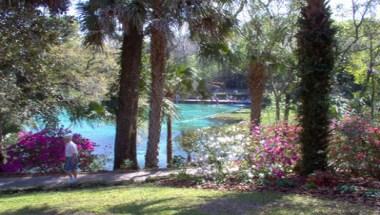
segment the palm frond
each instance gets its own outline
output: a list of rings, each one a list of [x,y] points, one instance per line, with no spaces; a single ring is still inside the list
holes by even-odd
[[[87,47],[88,46],[102,47],[106,36],[103,30],[99,15],[99,9],[103,6],[99,4],[98,1],[94,0],[89,0],[91,1],[79,3],[77,7],[78,10],[80,15],[79,16],[80,27],[81,31],[85,34],[84,39],[84,43]]]

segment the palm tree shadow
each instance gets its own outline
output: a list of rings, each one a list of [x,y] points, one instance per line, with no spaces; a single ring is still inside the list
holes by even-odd
[[[108,211],[113,214],[122,214],[129,213],[139,215],[147,215],[166,214],[166,213],[182,215],[209,215],[231,215],[238,214],[236,215],[247,214],[256,214],[260,212],[262,207],[268,204],[281,200],[282,196],[281,194],[263,193],[258,193],[237,193],[227,194],[219,198],[210,197],[206,196],[200,197],[204,203],[195,205],[178,205],[174,198],[169,198],[150,201],[138,202],[133,202],[125,204],[121,204],[108,209]]]
[[[173,198],[166,198],[164,199],[155,200],[149,201],[143,201],[145,202],[139,201],[132,202],[130,203],[122,204],[109,208],[108,211],[112,214],[123,214],[128,213],[136,215],[146,215],[161,214],[166,212],[168,213],[171,211],[180,211],[189,209],[189,208],[181,206],[177,206],[170,204],[173,203],[175,199]]]
[[[207,200],[205,204],[198,205],[197,207],[192,209],[192,211],[195,211],[199,214],[216,215],[239,215],[248,214],[252,215],[255,214],[259,214],[266,205],[275,203],[282,199],[283,195],[276,193],[247,192],[245,193],[235,193],[227,194],[220,198],[214,198],[210,200]]]
[[[56,209],[46,205],[38,207],[32,206],[28,206],[12,211],[1,213],[1,215],[29,215],[33,214],[44,215],[52,215],[63,214],[62,211],[59,211]],[[64,214],[74,214],[78,211],[71,210],[69,211],[65,211]]]

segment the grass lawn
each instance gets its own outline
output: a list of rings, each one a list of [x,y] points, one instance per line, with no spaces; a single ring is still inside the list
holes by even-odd
[[[250,109],[248,108],[243,108],[239,110],[234,112],[225,113],[221,113],[216,115],[212,117],[214,120],[223,121],[229,123],[234,123],[242,121],[249,121],[250,119]],[[275,108],[273,107],[268,107],[262,111],[261,118],[262,124],[267,125],[273,124],[276,122],[275,117]],[[289,118],[290,118],[290,122],[293,122],[296,116],[296,115],[295,111],[291,110]],[[281,117],[283,117],[283,113],[281,113]]]
[[[0,214],[118,214],[146,214],[150,215],[165,214],[213,214],[217,215],[222,214],[327,214],[361,214],[365,215],[380,214],[373,209],[359,205],[329,200],[323,200],[305,196],[264,192],[247,193],[225,192],[199,189],[159,187],[149,184],[139,185],[89,188],[63,191],[37,192],[26,193],[6,194],[0,195]]]

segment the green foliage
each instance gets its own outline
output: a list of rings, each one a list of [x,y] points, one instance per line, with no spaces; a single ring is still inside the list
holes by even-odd
[[[126,161],[125,159],[120,168],[121,169],[126,169],[124,170],[130,169],[135,166],[135,163],[132,161],[127,159]]]
[[[329,151],[328,155],[329,159],[329,165],[334,168],[334,170],[356,176],[368,176],[378,178],[380,177],[380,128],[367,120],[356,116],[345,116],[342,120],[334,123],[333,128],[331,143],[329,146]]]
[[[172,160],[172,165],[170,165],[177,169],[185,167],[185,162],[186,164],[185,158],[181,156],[175,155]]]
[[[329,102],[329,95],[331,87],[331,74],[334,67],[335,51],[334,53],[335,39],[335,30],[332,26],[329,10],[324,0],[308,0],[306,5],[302,10],[302,15],[299,19],[299,31],[297,35],[299,67],[299,75],[301,79],[300,88],[300,97],[301,103],[300,110],[302,131],[301,135],[302,149],[302,173],[306,175],[318,170],[325,170],[327,167],[327,152],[329,123],[330,124],[328,115],[330,103]]]
[[[349,184],[342,184],[337,186],[337,190],[341,193],[353,193],[357,191],[357,187],[353,185]]]
[[[200,135],[200,131],[196,130],[186,130],[182,132],[182,134],[177,138],[179,138],[179,142],[182,149],[189,153],[191,153],[196,145]]]
[[[52,123],[56,122],[58,107],[66,105],[64,100],[67,96],[65,91],[68,87],[68,83],[62,83],[55,79],[55,75],[63,73],[59,64],[54,63],[54,58],[50,55],[53,46],[59,45],[66,41],[73,30],[70,17],[50,17],[42,15],[36,11],[19,9],[17,13],[7,10],[1,12],[0,17],[1,26],[0,31],[1,36],[0,41],[0,101],[1,105],[0,112],[0,129],[4,132],[7,128],[16,127],[33,117],[37,117]]]
[[[276,185],[279,187],[288,188],[292,188],[296,187],[296,183],[290,179],[284,178],[276,180]]]
[[[364,194],[365,197],[376,198],[378,198],[376,199],[380,198],[380,190],[378,189],[369,189],[371,190],[367,190]]]

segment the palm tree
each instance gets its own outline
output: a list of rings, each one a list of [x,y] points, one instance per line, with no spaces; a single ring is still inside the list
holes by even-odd
[[[164,96],[164,77],[166,68],[167,54],[167,46],[168,40],[167,38],[169,30],[168,23],[165,16],[164,0],[152,0],[153,18],[151,28],[151,73],[151,85],[150,106],[149,119],[148,144],[146,154],[145,168],[158,168],[158,147],[160,139],[161,127],[161,117],[162,103]]]
[[[145,5],[137,0],[116,4],[112,1],[105,1],[92,0],[79,4],[80,14],[80,20],[82,25],[82,29],[85,33],[85,44],[88,45],[102,46],[106,38],[115,38],[120,31],[122,35],[121,56],[120,61],[121,69],[119,79],[119,84],[118,105],[116,117],[116,127],[114,169],[120,169],[126,160],[133,161],[131,169],[138,169],[136,149],[137,122],[139,91],[139,87],[143,41],[144,36],[143,30],[146,14]]]
[[[247,42],[248,70],[248,78],[251,102],[251,128],[252,128],[260,124],[261,113],[262,109],[262,103],[265,91],[265,87],[271,73],[275,73],[275,69],[279,67],[280,58],[284,57],[279,54],[287,49],[284,45],[287,41],[294,22],[293,14],[295,10],[293,7],[294,2],[289,0],[276,0],[274,1],[269,1],[266,5],[261,1],[252,1],[249,5],[252,12],[250,15],[251,19],[243,28],[244,36]],[[276,118],[279,119],[279,108],[276,108]],[[278,95],[276,98],[276,105],[279,106]],[[286,16],[283,16],[284,12],[287,12]],[[281,7],[281,11],[277,9]]]
[[[267,77],[267,68],[263,61],[252,59],[249,65],[248,74],[249,74],[249,78],[248,78],[250,94],[251,102],[251,129],[260,124],[262,105]]]
[[[330,18],[330,13],[326,1],[322,0],[306,0],[307,4],[303,7],[299,21],[299,31],[297,35],[299,68],[299,75],[301,79],[300,88],[301,107],[300,105],[301,124],[303,129],[301,134],[302,152],[302,163],[301,174],[306,175],[318,170],[325,170],[327,167],[326,153],[328,142],[329,119],[328,115],[329,109],[329,96],[331,83],[330,80],[332,71],[334,67],[335,53],[334,49],[335,43],[335,30],[332,26],[332,22]]]
[[[170,31],[170,27],[181,25],[182,23],[187,22],[192,33],[192,38],[202,40],[207,35],[208,37],[212,36],[216,37],[225,34],[229,31],[229,27],[233,25],[231,21],[223,16],[226,11],[222,9],[224,5],[230,3],[230,1],[225,1],[221,3],[218,1],[183,1],[181,0],[175,1],[152,0],[150,4],[151,5],[152,17],[150,26],[151,40],[151,73],[152,75],[149,120],[147,151],[145,157],[146,168],[158,168],[158,148],[160,139],[162,107],[164,95],[164,82],[168,52],[167,48]]]
[[[168,64],[168,68],[167,77],[165,85],[165,96],[167,100],[166,105],[167,107],[163,114],[166,116],[167,130],[167,167],[171,167],[173,154],[172,131],[172,118],[178,118],[176,111],[175,106],[173,107],[175,95],[180,92],[185,92],[187,93],[195,91],[194,86],[196,86],[200,80],[198,76],[198,72],[195,68],[189,67],[185,64],[177,64],[172,62]]]

